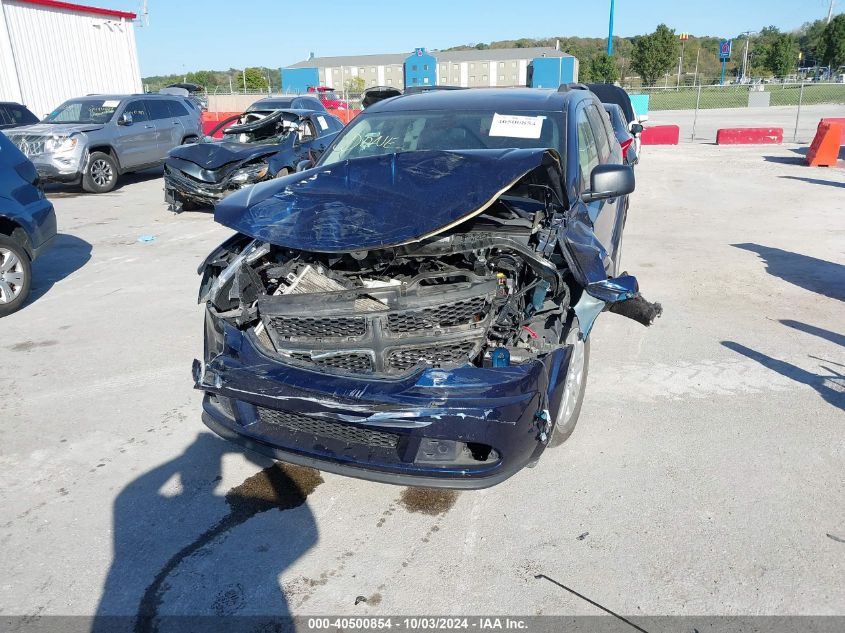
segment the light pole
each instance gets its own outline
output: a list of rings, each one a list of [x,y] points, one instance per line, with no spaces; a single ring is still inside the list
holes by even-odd
[[[742,68],[741,83],[744,83],[746,78],[747,72],[747,65],[749,45],[750,39],[750,35],[757,32],[751,31],[742,32],[746,37]]]
[[[681,33],[679,37],[682,44],[682,49],[681,54],[679,58],[679,65],[678,70],[677,83],[676,87],[679,87],[682,68],[683,57],[684,55],[685,43],[689,38],[689,33]]]
[[[613,34],[614,12],[614,0],[611,0],[610,5],[609,27],[609,31],[607,49],[607,54],[609,57],[613,55]]]

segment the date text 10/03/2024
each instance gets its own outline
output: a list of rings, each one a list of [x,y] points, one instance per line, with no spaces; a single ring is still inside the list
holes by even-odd
[[[350,618],[309,618],[307,624],[309,630],[325,630],[330,631],[351,630],[355,631],[366,630],[388,630],[395,629],[400,631],[483,630],[527,630],[527,624],[523,619],[504,617],[477,617],[473,618],[457,617],[354,617]]]

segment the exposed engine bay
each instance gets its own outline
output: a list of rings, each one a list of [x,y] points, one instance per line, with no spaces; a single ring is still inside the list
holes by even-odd
[[[397,377],[420,366],[450,369],[462,366],[501,367],[527,362],[562,345],[573,315],[571,308],[584,292],[567,269],[566,261],[555,238],[566,218],[562,206],[546,187],[533,182],[529,173],[482,213],[450,230],[420,242],[383,249],[335,253],[313,253],[280,247],[242,236],[230,248],[220,250],[209,259],[203,289],[213,315],[247,329],[266,353],[287,363],[338,373]]]

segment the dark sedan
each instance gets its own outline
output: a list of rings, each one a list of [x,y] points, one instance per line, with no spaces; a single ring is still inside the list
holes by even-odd
[[[31,263],[48,247],[56,234],[56,216],[52,205],[45,197],[40,187],[37,171],[33,165],[4,134],[0,132],[0,317],[5,316],[22,307],[28,295],[32,281]]]
[[[0,102],[0,130],[10,128],[38,123],[39,119],[27,108],[20,104],[13,102]]]
[[[629,132],[629,127],[626,123],[625,116],[620,106],[610,103],[604,103],[603,105],[607,113],[617,140],[621,146],[626,164],[635,165],[638,161],[637,146],[635,136],[642,132],[642,126],[637,123],[631,123]]]
[[[164,172],[165,198],[172,210],[178,211],[196,206],[212,206],[233,192],[254,183],[284,176],[295,171],[299,162],[317,159],[343,128],[342,121],[327,113],[318,111],[289,109],[274,111],[268,114],[249,111],[222,121],[203,142],[183,145],[170,151],[166,160]],[[234,121],[238,124],[223,129],[223,140],[212,140],[213,133]]]
[[[662,309],[640,296],[636,279],[622,272],[618,260],[627,198],[635,183],[597,97],[580,86],[562,86],[558,92],[524,89],[439,90],[377,102],[352,121],[313,168],[236,193],[215,206],[215,220],[237,232],[203,262],[200,300],[206,304],[204,359],[193,364],[196,387],[204,392],[204,422],[221,436],[284,461],[382,482],[431,487],[480,488],[494,485],[536,461],[548,446],[561,443],[573,432],[584,399],[592,326],[605,309],[649,325]]]

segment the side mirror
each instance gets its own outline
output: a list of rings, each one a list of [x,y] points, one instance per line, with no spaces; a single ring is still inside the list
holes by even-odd
[[[629,194],[635,190],[635,180],[633,168],[627,165],[609,164],[595,166],[590,176],[590,191],[582,193],[581,199],[586,203],[597,200],[610,199]]]
[[[296,166],[296,172],[300,172],[309,169],[314,166],[314,161],[309,159],[303,160],[298,162]]]
[[[120,117],[118,121],[118,125],[125,126],[132,125],[133,121],[132,115],[128,112],[124,112]]]
[[[639,135],[643,132],[644,128],[642,124],[636,123],[631,123],[629,127],[630,133],[635,136]]]

